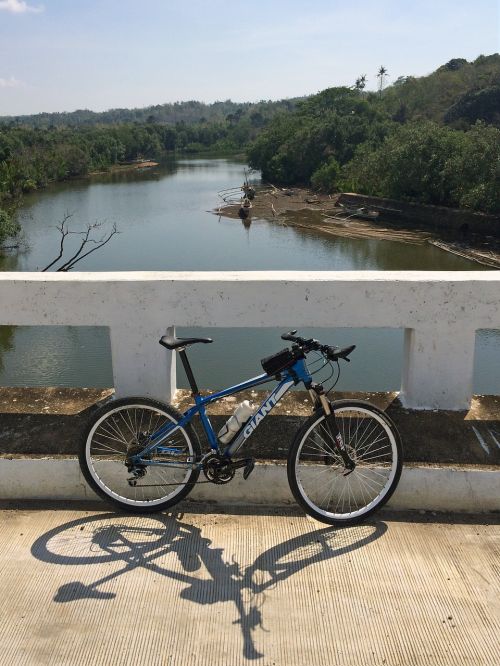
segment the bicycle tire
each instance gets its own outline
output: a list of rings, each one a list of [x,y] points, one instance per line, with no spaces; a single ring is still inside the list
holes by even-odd
[[[319,521],[333,525],[346,525],[360,523],[386,503],[394,492],[400,479],[403,461],[403,451],[400,437],[395,425],[386,414],[369,403],[352,400],[340,400],[332,403],[332,409],[346,449],[356,463],[356,467],[352,473],[344,476],[346,466],[332,444],[333,438],[323,411],[318,411],[310,417],[297,433],[289,451],[287,467],[289,485],[296,500],[307,513]]]
[[[114,400],[100,408],[88,423],[82,437],[79,452],[79,462],[82,473],[89,486],[102,498],[129,512],[150,513],[161,511],[181,501],[191,491],[199,476],[199,470],[154,466],[147,466],[145,476],[138,480],[136,486],[131,486],[127,480],[130,475],[125,464],[126,455],[131,446],[137,445],[139,433],[143,436],[158,430],[167,420],[178,423],[183,416],[172,406],[152,399],[131,397]],[[199,442],[189,424],[176,431],[168,441],[168,445],[179,450],[176,455],[151,453],[152,460],[192,463],[200,460],[201,455]]]

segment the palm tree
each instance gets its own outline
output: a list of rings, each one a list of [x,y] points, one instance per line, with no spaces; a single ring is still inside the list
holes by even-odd
[[[379,92],[381,95],[383,90],[384,84],[384,77],[389,75],[388,74],[388,70],[383,66],[381,66],[377,74],[377,78],[379,78]]]
[[[361,91],[365,88],[366,84],[366,79],[367,79],[366,75],[362,75],[356,79],[355,85],[355,89]]]

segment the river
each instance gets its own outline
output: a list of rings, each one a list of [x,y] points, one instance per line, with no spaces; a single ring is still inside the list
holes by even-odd
[[[153,170],[111,173],[52,186],[45,191],[27,196],[21,213],[28,249],[20,254],[0,257],[0,270],[25,271],[40,270],[57,255],[60,239],[56,226],[65,213],[72,213],[70,228],[81,231],[87,223],[104,222],[103,230],[116,222],[119,232],[106,247],[92,254],[76,267],[80,270],[253,270],[257,269],[322,270],[481,270],[480,266],[429,245],[412,245],[389,241],[340,238],[302,229],[278,226],[272,220],[254,219],[248,228],[238,221],[218,217],[209,212],[218,204],[217,191],[243,183],[245,164],[234,159],[204,159],[174,159]],[[106,328],[76,327],[0,327],[0,386],[71,386],[104,387],[112,386],[109,336]],[[216,344],[193,349],[190,355],[200,386],[215,389],[260,373],[259,359],[284,347],[277,329],[178,329],[179,334],[210,335]],[[350,365],[344,367],[338,386],[342,390],[396,390],[400,388],[403,330],[363,329],[319,330],[312,327],[302,331],[330,343],[358,345]],[[500,393],[500,334],[492,331],[480,331],[477,336],[474,387],[475,393]],[[179,368],[178,386],[186,386],[186,380]],[[79,237],[73,235],[67,238],[74,246]]]

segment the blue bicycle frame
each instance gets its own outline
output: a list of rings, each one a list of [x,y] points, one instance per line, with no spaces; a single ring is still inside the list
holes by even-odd
[[[312,380],[304,359],[298,359],[291,367],[281,373],[281,379],[276,387],[265,399],[256,412],[228,446],[222,449],[216,434],[206,413],[206,406],[220,399],[277,379],[273,376],[263,374],[236,385],[232,386],[214,394],[204,397],[198,393],[194,394],[195,405],[182,414],[182,419],[177,423],[167,423],[149,437],[149,442],[141,453],[132,458],[133,463],[145,466],[164,466],[201,469],[203,463],[177,463],[173,461],[156,461],[147,459],[148,454],[154,451],[165,454],[180,455],[186,453],[175,446],[161,446],[173,433],[189,424],[195,416],[199,415],[212,453],[231,458],[258,426],[293,385],[302,382],[308,387]]]

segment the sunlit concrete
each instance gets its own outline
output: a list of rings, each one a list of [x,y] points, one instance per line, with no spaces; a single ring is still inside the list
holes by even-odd
[[[181,666],[210,664],[296,666],[327,664],[337,666],[377,664],[423,666],[428,664],[490,666],[497,664],[500,611],[498,580],[498,525],[454,517],[453,523],[442,519],[404,516],[397,520],[382,515],[363,525],[337,530],[292,513],[248,515],[240,513],[191,513],[189,508],[171,515],[129,517],[101,511],[37,507],[0,511],[0,571],[2,580],[0,649],[1,663],[16,665],[132,664]]]

